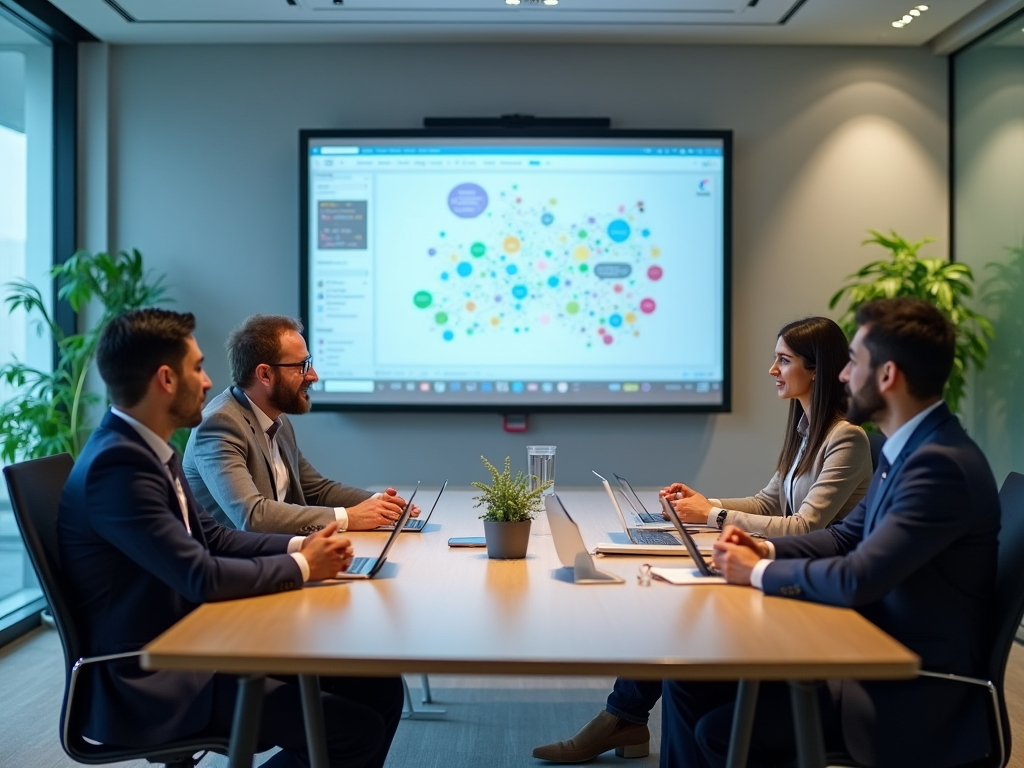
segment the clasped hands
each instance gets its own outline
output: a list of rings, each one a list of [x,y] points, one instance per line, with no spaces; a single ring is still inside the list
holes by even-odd
[[[713,506],[706,497],[682,483],[677,482],[665,487],[659,491],[659,495],[664,497],[673,505],[682,523],[705,524]]]
[[[756,563],[770,555],[766,543],[757,541],[746,532],[734,525],[726,525],[713,545],[712,559],[715,567],[730,584],[751,585],[750,574]]]

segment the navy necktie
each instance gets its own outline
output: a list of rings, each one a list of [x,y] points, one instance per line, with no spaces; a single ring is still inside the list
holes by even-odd
[[[266,431],[268,442],[272,442],[276,433],[279,429],[282,423],[278,420],[275,420]]]
[[[880,453],[879,460],[878,470],[883,481],[886,479],[891,465],[884,453]]]

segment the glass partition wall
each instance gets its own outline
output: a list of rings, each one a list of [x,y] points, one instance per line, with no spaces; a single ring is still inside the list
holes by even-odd
[[[979,289],[975,306],[994,319],[996,334],[985,369],[975,377],[966,409],[966,426],[984,450],[1000,483],[1009,471],[1024,472],[1024,15],[1020,13],[955,55],[952,64],[953,112],[952,117],[953,171],[952,190],[955,259],[972,267]]]
[[[53,51],[50,42],[33,35],[0,14],[0,293],[6,295],[8,282],[25,279],[42,288],[50,285],[49,270],[54,262],[53,225],[54,176]],[[11,512],[5,483],[0,483],[0,631],[25,619],[42,607],[42,596]],[[33,322],[22,310],[9,313],[6,304],[0,306],[0,364],[16,359],[46,371],[52,366],[52,342],[48,333],[41,335]],[[18,395],[17,391],[0,383],[0,403]]]

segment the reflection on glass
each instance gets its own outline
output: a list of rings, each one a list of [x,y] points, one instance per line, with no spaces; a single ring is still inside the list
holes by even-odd
[[[53,261],[52,233],[53,163],[52,123],[53,119],[52,52],[50,45],[32,37],[0,16],[0,293],[6,293],[3,286],[16,279],[27,279],[40,286],[49,285],[48,273]],[[4,626],[5,618],[41,596],[8,502],[6,484],[0,482],[0,627]],[[50,338],[39,336],[29,319],[20,311],[8,314],[6,305],[0,305],[0,361],[6,362],[13,357],[48,371],[52,363]],[[0,400],[6,400],[17,393],[0,384]]]
[[[1024,283],[1024,83],[1024,37],[1020,14],[954,58],[954,210],[955,252],[957,260],[970,265],[982,285],[978,308],[993,319],[997,335],[984,371],[976,376],[972,398],[966,409],[967,428],[985,452],[1000,483],[1008,471],[1024,471]]]

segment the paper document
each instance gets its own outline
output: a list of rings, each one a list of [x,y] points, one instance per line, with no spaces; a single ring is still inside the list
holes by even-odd
[[[674,585],[715,584],[726,584],[725,578],[717,576],[702,576],[697,569],[680,568],[651,567],[651,575],[659,579]]]

